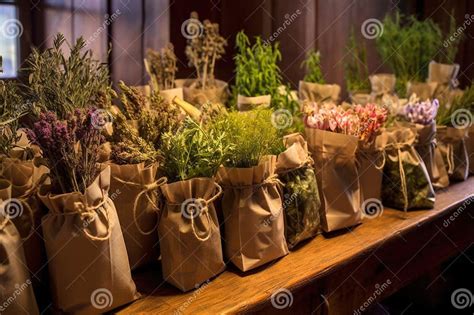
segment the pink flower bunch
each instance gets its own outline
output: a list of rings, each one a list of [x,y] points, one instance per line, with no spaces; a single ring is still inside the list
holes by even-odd
[[[80,192],[84,192],[85,188],[90,185],[98,173],[97,162],[99,147],[104,141],[101,131],[92,125],[92,118],[96,109],[80,110],[78,109],[64,121],[58,119],[57,115],[50,111],[40,114],[39,120],[34,123],[32,128],[27,130],[27,136],[31,143],[40,147],[43,153],[43,162],[50,170],[54,190],[58,193],[67,193],[75,191]]]
[[[372,103],[369,103],[364,106],[360,105],[356,105],[353,110],[355,114],[359,117],[359,138],[363,141],[369,142],[373,141],[377,133],[386,121],[388,116],[388,112],[387,109]]]
[[[435,98],[432,102],[428,99],[423,102],[418,101],[410,102],[404,107],[402,114],[405,118],[407,120],[410,122],[424,125],[428,125],[434,122],[436,117],[439,106],[439,101]]]

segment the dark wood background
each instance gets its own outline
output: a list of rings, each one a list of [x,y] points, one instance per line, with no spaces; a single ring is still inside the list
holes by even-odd
[[[179,78],[193,76],[193,70],[188,67],[184,52],[186,40],[181,33],[181,24],[188,18],[191,11],[197,11],[202,19],[209,19],[220,24],[221,32],[229,42],[226,54],[218,64],[216,71],[218,78],[228,81],[233,79],[234,34],[243,29],[249,36],[260,35],[266,39],[280,27],[288,16],[298,11],[302,13],[278,36],[283,57],[281,65],[285,80],[295,87],[304,74],[301,64],[310,49],[320,49],[322,56],[323,71],[328,82],[345,86],[343,64],[347,52],[345,48],[350,29],[354,28],[356,35],[367,43],[369,71],[373,73],[389,71],[375,50],[375,41],[364,39],[360,31],[361,24],[368,18],[382,19],[387,13],[399,8],[402,12],[415,14],[420,18],[431,17],[445,29],[448,25],[450,12],[454,8],[458,25],[462,25],[466,14],[474,14],[474,1],[461,0],[278,0],[93,0],[36,0],[22,1],[22,19],[27,27],[22,42],[26,47],[29,42],[36,46],[45,47],[50,45],[55,34],[60,31],[71,41],[82,35],[87,39],[94,34],[113,13],[119,16],[89,44],[97,57],[110,65],[113,81],[123,80],[130,84],[144,84],[147,80],[142,61],[147,48],[158,49],[169,41],[173,43],[179,59]],[[457,56],[457,62],[461,64],[460,82],[462,86],[470,83],[474,74],[474,44],[474,23],[465,30],[465,37]],[[107,56],[110,41],[111,53]]]

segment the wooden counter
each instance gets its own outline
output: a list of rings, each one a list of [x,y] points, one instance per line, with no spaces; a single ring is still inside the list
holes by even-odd
[[[195,291],[183,294],[168,284],[164,283],[158,266],[153,269],[136,274],[137,285],[144,298],[120,310],[119,314],[211,314],[236,313],[341,314],[352,314],[357,310],[389,295],[419,276],[430,267],[437,265],[462,251],[474,242],[474,177],[470,177],[467,181],[455,184],[445,191],[437,193],[435,209],[422,211],[409,211],[406,216],[400,211],[385,209],[382,216],[372,219],[365,218],[362,224],[348,231],[329,236],[320,235],[279,260],[247,274],[239,273],[232,265],[222,274]],[[272,294],[283,289],[290,290],[286,297],[271,299]],[[291,305],[277,310],[271,303],[278,300],[285,306],[291,301]]]

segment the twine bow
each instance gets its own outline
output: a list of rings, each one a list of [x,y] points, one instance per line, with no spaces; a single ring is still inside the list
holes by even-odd
[[[105,203],[108,202],[109,199],[103,190],[103,196],[102,201],[98,204],[94,206],[87,206],[84,201],[74,202],[74,210],[79,213],[81,220],[87,222],[88,224],[83,224],[83,230],[86,236],[90,238],[91,240],[102,241],[109,239],[111,235],[112,224],[110,223],[109,214],[107,207],[104,207]],[[107,229],[107,234],[103,237],[95,236],[90,234],[87,230],[87,225],[91,222],[96,219],[98,215],[97,210],[102,207],[104,208],[107,219],[108,224]]]
[[[137,194],[135,199],[133,209],[133,217],[134,223],[138,231],[143,235],[149,235],[155,232],[158,227],[159,221],[157,218],[155,225],[148,231],[144,231],[140,226],[137,219],[137,209],[140,200],[144,195],[147,199],[157,211],[159,211],[159,207],[153,200],[152,196],[149,194],[159,189],[163,185],[167,183],[167,177],[162,177],[156,181],[149,184],[142,184],[134,182],[125,181],[118,178],[114,176],[114,179],[123,184],[133,186],[141,189],[141,191]]]

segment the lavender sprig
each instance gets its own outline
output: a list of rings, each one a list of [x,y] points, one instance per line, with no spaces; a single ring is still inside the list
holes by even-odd
[[[405,118],[407,120],[411,122],[424,125],[428,125],[434,122],[438,111],[439,105],[439,101],[435,98],[432,102],[428,99],[425,101],[421,101],[409,102],[404,108],[402,114]]]

